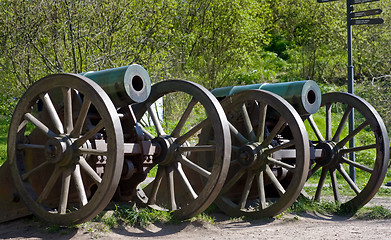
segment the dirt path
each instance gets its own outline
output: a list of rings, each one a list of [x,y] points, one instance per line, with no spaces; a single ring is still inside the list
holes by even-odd
[[[353,218],[315,214],[307,214],[300,216],[288,214],[279,219],[244,221],[242,220],[234,221],[222,214],[216,214],[212,216],[216,218],[214,225],[202,222],[186,222],[178,224],[161,224],[151,225],[145,229],[121,226],[110,231],[105,231],[100,225],[92,223],[85,224],[78,229],[52,229],[44,225],[33,218],[26,218],[6,223],[0,224],[0,237],[10,239],[77,239],[168,239],[172,240],[179,239],[186,239],[190,240],[201,239],[214,239],[218,240],[227,239],[315,239],[391,239],[391,219],[385,220],[360,220]],[[391,198],[380,197],[376,197],[367,205],[382,205],[391,210]]]

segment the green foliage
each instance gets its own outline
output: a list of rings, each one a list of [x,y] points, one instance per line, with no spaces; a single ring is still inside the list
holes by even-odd
[[[342,0],[325,4],[304,0],[280,0],[276,1],[264,0],[207,1],[203,0],[185,1],[170,0],[166,1],[145,0],[142,5],[136,0],[62,1],[44,1],[32,0],[28,2],[5,0],[0,3],[0,75],[2,82],[0,89],[0,114],[10,115],[14,105],[14,98],[18,99],[25,89],[40,78],[51,73],[64,72],[80,72],[110,68],[135,63],[143,65],[149,72],[154,82],[169,78],[183,78],[200,83],[209,89],[229,85],[245,83],[287,81],[307,79],[313,79],[320,83],[330,83],[345,84],[347,59],[346,40],[345,4]],[[391,63],[391,51],[388,46],[391,39],[390,29],[391,19],[390,14],[382,14],[386,24],[378,26],[355,26],[353,43],[356,77],[359,81],[390,75]],[[387,0],[371,3],[371,6],[381,8],[386,12],[391,10],[391,3]],[[356,5],[357,10],[363,9],[366,5]]]

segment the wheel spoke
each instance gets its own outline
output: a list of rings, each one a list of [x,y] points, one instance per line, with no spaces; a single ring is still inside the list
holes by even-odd
[[[155,128],[157,132],[158,136],[166,135],[166,134],[163,129],[161,124],[155,112],[152,108],[152,103],[148,102],[149,103],[146,103],[147,108],[153,123],[154,123]]]
[[[61,174],[61,171],[59,167],[57,166],[56,166],[49,179],[44,188],[39,196],[37,200],[38,203],[40,203],[47,198],[47,197],[53,188],[54,186]]]
[[[371,149],[373,149],[377,147],[377,144],[373,144],[371,145],[367,145],[358,147],[354,147],[346,149],[342,149],[338,152],[343,155],[348,153],[361,151]]]
[[[94,137],[96,133],[97,133],[104,128],[104,123],[102,119],[101,121],[99,121],[97,125],[80,138],[75,141],[73,145],[77,147],[79,147],[83,145],[86,141]]]
[[[267,137],[262,143],[262,147],[267,147],[285,124],[285,121],[281,116],[279,120],[273,129]]]
[[[79,164],[76,164],[76,166],[73,172],[72,173],[72,177],[73,177],[77,192],[80,199],[80,202],[82,206],[85,206],[88,202],[86,194],[84,187],[84,184],[82,178]]]
[[[210,119],[208,118],[206,119],[205,119],[192,128],[187,132],[181,136],[176,139],[175,141],[176,143],[181,145],[192,136],[202,129],[210,124]]]
[[[228,121],[229,125],[230,131],[235,138],[237,138],[237,140],[239,140],[242,145],[247,144],[249,141],[229,122]]]
[[[22,121],[19,125],[17,129],[17,133],[18,133],[23,129],[25,128],[28,123],[28,119],[27,121],[26,117],[23,118],[26,119]]]
[[[336,170],[334,169],[333,169],[329,171],[332,185],[334,197],[335,201],[338,202],[340,201],[340,197],[338,187],[336,174]]]
[[[264,151],[264,154],[269,155],[280,150],[294,146],[295,144],[294,140],[291,140],[287,142],[279,145],[275,147],[268,149]]]
[[[66,133],[71,133],[73,129],[73,123],[72,104],[72,89],[68,88],[63,88],[62,91],[63,91],[64,105],[64,122]]]
[[[49,116],[51,119],[56,129],[58,134],[64,134],[64,128],[62,123],[55,108],[51,99],[48,93],[44,93],[46,94],[41,94],[40,97],[47,109]]]
[[[295,167],[293,164],[293,166],[283,162],[270,157],[267,157],[268,162],[282,167],[292,172],[295,172]]]
[[[244,121],[244,124],[247,131],[248,135],[249,138],[252,142],[256,140],[256,136],[250,119],[245,103],[243,103],[241,107],[242,116]]]
[[[148,200],[148,205],[154,205],[156,202],[157,194],[160,187],[164,172],[165,172],[165,169],[161,166],[159,166],[157,170],[157,173],[153,182],[152,188],[150,196]]]
[[[223,189],[222,189],[220,194],[223,194],[229,191],[233,186],[243,175],[246,171],[246,170],[242,168],[238,171],[237,171],[235,175],[230,179],[229,180],[229,181],[225,183]]]
[[[367,121],[365,121],[352,132],[342,140],[341,141],[337,143],[337,146],[342,148],[345,144],[349,141],[357,134],[367,126],[369,125],[369,122]]]
[[[308,118],[308,121],[316,136],[318,140],[318,141],[322,142],[326,141],[325,140],[322,135],[319,129],[314,120],[312,115],[311,114]]]
[[[62,178],[62,182],[60,198],[59,205],[59,213],[61,214],[65,214],[66,212],[68,200],[69,192],[71,177],[71,172],[68,170],[67,170],[63,172]]]
[[[261,209],[265,209],[266,207],[266,199],[265,188],[264,184],[263,171],[262,171],[257,175],[256,176],[256,180],[258,184],[257,183],[258,189],[259,199],[260,203],[260,207]]]
[[[249,172],[247,176],[246,182],[242,193],[241,199],[239,203],[239,209],[244,209],[246,205],[247,199],[250,192],[253,180],[255,176],[255,174]]]
[[[344,157],[342,157],[341,161],[357,168],[372,174],[374,173],[374,169],[372,169],[370,168],[353,161]]]
[[[268,177],[269,177],[281,197],[285,192],[285,190],[281,184],[273,173],[271,169],[268,165],[266,165],[266,169],[265,170]]]
[[[267,105],[262,102],[260,103],[259,116],[259,122],[258,129],[257,133],[256,138],[259,142],[262,142],[264,139],[265,130],[266,124],[265,126],[266,119]]]
[[[324,183],[327,175],[327,170],[324,168],[322,168],[321,176],[320,177],[317,188],[315,195],[315,201],[320,201],[321,192],[323,188]]]
[[[203,176],[207,178],[210,177],[211,173],[203,168],[199,166],[185,157],[186,156],[181,155],[179,156],[181,163],[182,163],[191,169]]]
[[[332,133],[331,124],[331,104],[327,104],[326,107],[326,117],[325,115],[326,119],[326,140],[331,140]]]
[[[177,208],[175,197],[175,193],[174,178],[174,171],[172,167],[167,167],[166,170],[168,184],[169,198],[169,206],[171,211],[176,210]]]
[[[81,167],[95,182],[95,183],[100,184],[102,181],[101,177],[97,174],[94,170],[87,162],[84,157],[80,157],[79,163]]]
[[[45,149],[45,145],[28,144],[27,144],[17,144],[17,148],[18,150],[31,149],[38,149],[42,150]]]
[[[359,194],[360,192],[359,188],[357,186],[346,172],[342,166],[338,164],[337,169],[341,174],[343,177],[347,182],[352,189],[356,194]]]
[[[350,114],[353,108],[352,106],[347,106],[347,107],[337,129],[331,141],[338,142],[343,129]]]
[[[177,163],[176,169],[175,169],[178,173],[181,180],[183,184],[183,185],[194,201],[198,196],[197,193],[196,193],[191,185],[190,181],[189,181],[184,172],[180,163]]]
[[[141,128],[143,133],[150,139],[148,140],[151,140],[156,137],[154,136],[146,130],[140,125],[140,129]]]
[[[33,116],[33,115],[29,113],[25,113],[24,118],[25,116],[25,119],[32,123],[34,125],[41,131],[47,135],[48,137],[53,138],[57,136],[54,132],[53,132],[45,125],[39,120]]]
[[[310,170],[308,175],[307,180],[319,169],[320,169],[321,165],[316,163],[314,167],[311,169]]]
[[[23,181],[26,181],[31,175],[32,174],[43,167],[44,167],[48,164],[50,163],[47,161],[44,162],[40,164],[36,167],[30,170],[29,172],[25,173],[21,176]]]
[[[176,137],[178,137],[189,116],[192,111],[194,106],[198,103],[198,100],[193,97],[189,103],[186,109],[181,117],[181,118],[175,128],[171,134],[171,136]]]
[[[188,147],[182,146],[178,148],[178,151],[182,153],[185,152],[209,152],[217,150],[215,145],[198,145],[196,146],[190,146]]]
[[[84,97],[82,105],[76,121],[75,124],[74,128],[71,133],[70,136],[74,138],[76,138],[80,136],[82,131],[83,126],[87,117],[88,112],[91,105],[91,101],[86,97]]]
[[[101,156],[108,156],[108,152],[105,150],[95,149],[79,148],[78,150],[78,154],[81,155],[85,154]]]

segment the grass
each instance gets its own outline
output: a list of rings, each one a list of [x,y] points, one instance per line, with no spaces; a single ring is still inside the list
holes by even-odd
[[[170,212],[162,211],[158,211],[153,209],[147,208],[138,208],[135,206],[116,206],[115,210],[111,212],[104,212],[100,214],[91,221],[100,222],[105,225],[110,229],[114,228],[120,225],[125,225],[141,227],[143,228],[151,224],[158,222],[162,223],[175,222],[176,220]]]
[[[276,216],[279,218],[286,213],[297,214],[299,215],[308,212],[317,212],[323,214],[345,216],[352,216],[358,218],[358,219],[369,220],[391,219],[391,211],[383,206],[382,205],[378,206],[363,207],[355,212],[350,209],[344,208],[340,203],[334,202],[325,201],[319,202],[315,202],[311,200],[304,197],[300,196],[294,203],[291,207],[286,210],[281,216]]]
[[[391,212],[383,206],[373,206],[369,207],[364,207],[359,210],[358,211],[356,214],[357,218],[360,219],[368,220],[381,219],[391,219]]]
[[[324,214],[334,214],[343,215],[347,213],[343,212],[342,211],[340,203],[323,201],[319,202],[316,202],[302,196],[298,196],[300,197],[294,202],[295,203],[284,212],[288,213],[297,214],[301,214],[305,212],[318,212]]]
[[[0,116],[0,166],[6,161],[7,157],[7,144],[8,130],[11,119],[12,118],[8,117]]]

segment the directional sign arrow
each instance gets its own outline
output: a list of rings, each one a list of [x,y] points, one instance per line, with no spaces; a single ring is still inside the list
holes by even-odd
[[[351,0],[351,4],[359,4],[371,2],[379,1],[381,0]]]
[[[377,15],[382,13],[382,9],[372,9],[374,10],[369,10],[365,11],[355,12],[351,13],[351,18],[363,17],[366,16]]]
[[[381,18],[374,18],[372,19],[352,19],[351,22],[352,25],[367,25],[380,24],[384,23],[384,20]]]

